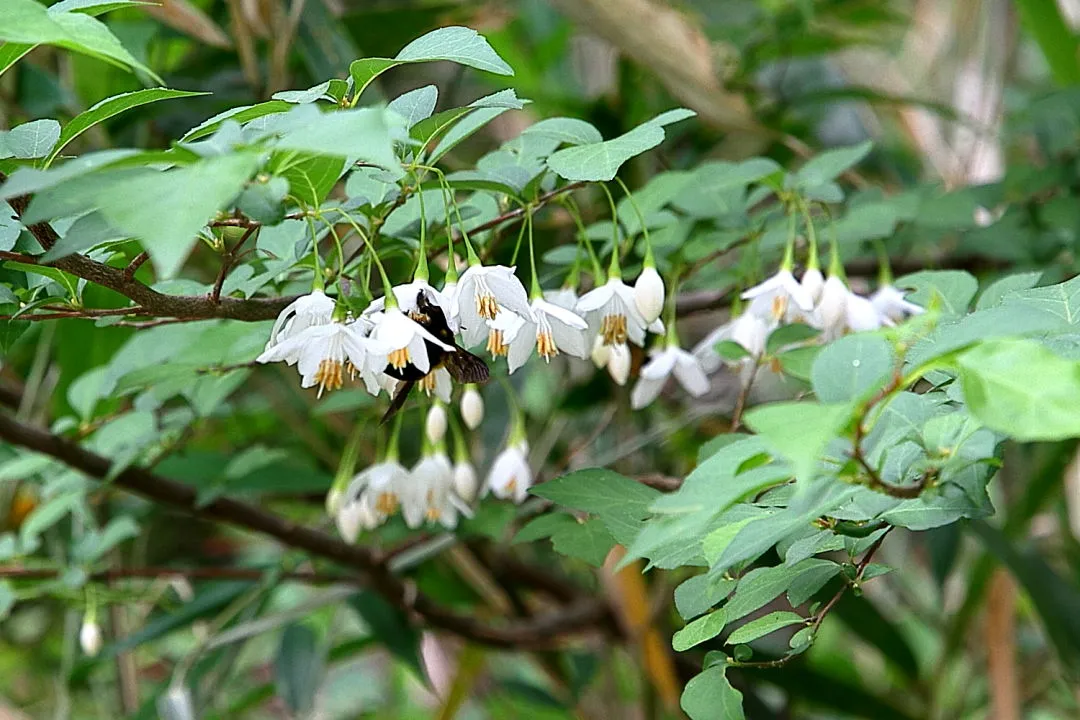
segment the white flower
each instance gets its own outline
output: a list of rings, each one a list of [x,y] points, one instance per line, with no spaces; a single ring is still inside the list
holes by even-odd
[[[525,364],[534,349],[548,362],[561,351],[576,357],[583,358],[587,353],[587,344],[586,335],[588,326],[584,319],[572,312],[540,298],[535,298],[532,303],[529,316],[525,318],[521,327],[516,328],[514,336],[509,342],[508,358],[509,372],[513,373],[518,368]],[[500,323],[497,318],[493,327]]]
[[[790,270],[782,269],[773,276],[744,292],[741,298],[753,300],[748,310],[759,314],[766,313],[777,321],[793,321],[792,313],[811,313],[814,309],[814,303],[807,291],[795,279]]]
[[[817,303],[820,298],[824,285],[825,279],[819,268],[812,268],[805,271],[801,280],[800,285],[807,294],[812,303]]]
[[[744,312],[708,334],[693,348],[692,353],[698,359],[706,373],[712,373],[719,369],[723,363],[723,359],[716,351],[716,345],[725,340],[734,342],[742,346],[750,357],[759,357],[764,353],[768,336],[777,323],[764,319],[755,313]]]
[[[611,352],[611,346],[604,344],[601,337],[598,334],[594,339],[593,346],[590,357],[597,368],[605,368],[610,360]]]
[[[440,451],[423,457],[410,474],[411,489],[407,498],[403,500],[402,512],[407,525],[411,528],[419,527],[424,521],[437,522],[449,530],[456,526],[459,514],[472,515],[468,506],[454,491],[454,470],[446,454]]]
[[[836,339],[848,331],[865,331],[879,329],[883,323],[892,323],[888,319],[882,316],[870,300],[851,291],[838,275],[832,274],[826,279],[816,311],[817,321],[814,325],[822,330],[822,337],[827,341]]]
[[[102,634],[99,626],[95,620],[91,618],[86,618],[80,629],[79,638],[81,648],[84,654],[91,657],[96,656],[101,649],[103,644]]]
[[[470,385],[466,387],[462,395],[460,403],[460,410],[464,423],[470,430],[474,430],[482,423],[484,415],[484,404],[482,396],[475,387]]]
[[[579,299],[576,310],[584,315],[592,334],[598,334],[606,345],[626,344],[627,340],[643,346],[646,327],[650,325],[638,310],[633,290],[619,279],[612,278],[603,285],[593,289]]]
[[[446,368],[440,367],[421,378],[416,384],[425,394],[429,398],[433,395],[443,402],[450,403],[452,392],[452,377]]]
[[[923,313],[925,309],[904,299],[904,292],[891,285],[887,284],[882,286],[872,295],[870,299],[878,313],[892,323],[902,322],[906,317]]]
[[[883,317],[869,299],[852,292],[847,297],[845,307],[845,321],[848,330],[855,332],[876,330],[882,327]],[[890,325],[888,318],[884,318]]]
[[[341,507],[342,501],[344,497],[343,491],[336,487],[332,487],[328,492],[325,499],[325,507],[329,516],[336,516]]]
[[[453,351],[453,347],[441,341],[419,324],[403,313],[401,309],[392,307],[374,317],[376,324],[371,336],[387,347],[387,361],[390,366],[400,369],[411,363],[421,372],[426,374],[431,365],[425,342],[431,343],[448,351]]]
[[[533,481],[532,473],[527,460],[528,445],[523,440],[509,445],[496,457],[487,478],[486,486],[491,493],[502,499],[512,498],[514,502],[519,504],[525,500],[527,492]]]
[[[471,463],[466,460],[460,460],[453,466],[453,487],[454,491],[464,502],[469,503],[473,502],[476,498],[477,492],[479,488],[479,484],[475,469]]]
[[[441,308],[451,330],[457,333],[457,321],[452,300],[442,291],[436,289],[423,279],[418,279],[411,282],[392,287],[399,309],[408,316],[417,311],[417,297],[422,291],[426,294],[429,301]],[[373,300],[363,312],[363,316],[370,316],[376,313],[383,312],[385,307],[385,297],[380,297]]]
[[[265,348],[266,350],[302,332],[313,325],[321,325],[331,322],[335,304],[322,290],[313,290],[310,294],[301,296],[284,308],[275,321]],[[290,359],[289,364],[294,364],[297,359]]]
[[[525,327],[526,321],[523,316],[500,307],[494,320],[487,321],[488,333],[488,339],[485,349],[496,359],[501,356],[508,357],[511,345]]]
[[[619,386],[624,386],[629,378],[631,363],[631,355],[628,346],[624,343],[609,346],[610,353],[607,362],[607,368],[610,376]]]
[[[438,444],[445,437],[448,425],[448,419],[446,411],[444,407],[440,402],[432,405],[425,419],[425,433],[428,441],[434,444]]]
[[[547,290],[543,292],[544,299],[557,306],[572,311],[576,307],[578,300],[578,296],[576,290],[571,287],[565,287],[555,290]]]
[[[260,363],[271,362],[295,358],[302,379],[301,386],[305,388],[319,386],[319,397],[325,389],[334,390],[342,387],[346,371],[351,375],[360,374],[369,392],[379,394],[378,376],[385,367],[390,347],[382,341],[365,336],[361,324],[332,322],[324,325],[314,325],[263,352],[256,360]]]
[[[467,347],[472,347],[482,339],[487,326],[485,321],[494,321],[500,309],[521,315],[528,314],[528,297],[524,287],[516,276],[513,267],[473,265],[466,269],[459,279],[453,305]]]
[[[634,289],[634,296],[637,309],[648,325],[659,319],[663,309],[665,297],[665,287],[662,279],[655,267],[645,266],[635,282]]]
[[[333,516],[340,535],[345,542],[351,544],[355,543],[362,525],[366,527],[371,520],[369,507],[358,500],[354,500],[341,505]]]
[[[360,506],[355,516],[361,527],[372,530],[398,511],[402,504],[402,496],[409,488],[409,472],[394,460],[388,460],[370,466],[353,477],[346,489],[339,514],[353,503]]]
[[[656,399],[669,377],[673,374],[686,391],[696,398],[708,391],[709,383],[701,364],[695,356],[674,345],[669,345],[660,350],[655,350],[650,353],[650,360],[641,369],[640,376],[631,393],[631,408],[638,409],[645,407]]]

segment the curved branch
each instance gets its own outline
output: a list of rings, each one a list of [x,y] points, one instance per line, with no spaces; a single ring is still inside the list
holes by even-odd
[[[392,574],[380,557],[367,548],[350,545],[330,535],[295,523],[251,505],[226,498],[200,505],[193,488],[137,467],[130,467],[117,474],[112,484],[164,505],[175,507],[193,516],[229,524],[272,537],[283,544],[335,562],[358,572],[363,582],[395,606],[414,613],[431,625],[483,644],[499,647],[528,648],[552,647],[562,636],[593,631],[606,626],[610,611],[606,604],[594,599],[582,599],[568,603],[556,612],[498,625],[490,624],[448,610],[416,591],[413,585]],[[55,458],[95,479],[105,479],[112,464],[109,459],[91,452],[70,441],[40,429],[25,425],[5,414],[0,414],[0,439]]]

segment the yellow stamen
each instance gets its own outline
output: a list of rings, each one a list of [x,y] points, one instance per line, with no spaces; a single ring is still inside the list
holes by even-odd
[[[391,492],[383,492],[376,498],[375,508],[378,513],[388,516],[396,513],[399,506],[399,501],[396,495]]]
[[[778,320],[782,320],[786,313],[788,305],[788,297],[783,294],[777,294],[772,301],[771,312],[774,319]]]
[[[320,397],[324,389],[335,390],[341,388],[343,384],[343,366],[341,361],[330,359],[325,359],[320,362],[314,377],[315,382],[318,384]]]
[[[506,489],[508,494],[514,494],[517,484],[517,480],[515,475],[506,485]]]
[[[427,502],[428,506],[425,514],[427,519],[430,521],[438,521],[441,516],[441,511],[435,502],[434,492],[432,490],[428,490],[427,495]]]
[[[350,381],[355,381],[357,376],[359,373],[358,369],[353,365],[351,361],[346,361],[344,367],[345,371],[348,376]]]
[[[625,315],[621,314],[615,315],[606,315],[602,318],[600,330],[604,345],[624,344],[627,340],[627,319]]]
[[[491,293],[483,294],[478,292],[475,301],[478,314],[483,318],[490,320],[494,320],[498,311],[496,299]]]
[[[551,331],[542,331],[537,334],[537,353],[547,361],[556,356],[560,353],[559,352],[552,335]]]
[[[491,353],[493,357],[504,356],[508,355],[508,346],[504,340],[504,333],[502,330],[490,329],[486,349]]]
[[[434,391],[436,386],[435,374],[434,372],[430,372],[418,381],[418,385],[425,394],[430,397]]]
[[[391,351],[388,356],[388,361],[391,366],[398,369],[405,367],[409,362],[410,358],[408,348],[404,347]]]

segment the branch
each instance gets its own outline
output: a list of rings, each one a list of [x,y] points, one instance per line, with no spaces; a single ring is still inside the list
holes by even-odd
[[[177,568],[162,566],[147,566],[145,567],[126,567],[107,569],[88,573],[89,578],[94,581],[105,582],[128,579],[154,579],[174,577],[181,577],[191,580],[214,580],[261,581],[267,576],[267,571],[253,568],[216,567],[194,568]],[[281,580],[289,580],[312,584],[355,584],[357,577],[341,574],[331,574],[306,571],[295,571],[279,573]],[[52,568],[29,568],[18,566],[0,566],[0,577],[15,580],[37,580],[54,578],[62,574],[63,570]]]
[[[362,582],[397,607],[415,613],[432,626],[487,645],[512,648],[552,647],[562,636],[591,631],[602,626],[610,611],[605,603],[592,599],[581,599],[565,605],[557,612],[500,625],[489,624],[448,610],[416,591],[415,586],[392,574],[385,564],[369,549],[347,544],[330,535],[295,523],[251,505],[226,498],[199,505],[195,489],[138,467],[130,467],[117,474],[112,484],[163,505],[175,507],[192,516],[225,523],[272,537],[285,545],[334,562],[357,571]],[[91,452],[65,439],[43,430],[25,425],[6,415],[0,413],[0,437],[8,442],[55,458],[93,478],[102,479],[108,475],[112,464],[109,459]]]

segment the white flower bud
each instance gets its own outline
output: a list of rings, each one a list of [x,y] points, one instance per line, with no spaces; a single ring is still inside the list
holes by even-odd
[[[158,714],[161,720],[196,720],[190,691],[185,686],[170,686],[167,691],[158,698],[157,703]]]
[[[328,492],[325,499],[325,505],[328,516],[334,516],[338,513],[343,497],[342,491],[336,487],[332,487]]]
[[[344,541],[350,544],[355,543],[363,520],[364,510],[362,503],[358,501],[354,500],[344,504],[334,516],[335,523],[341,536]]]
[[[805,271],[801,280],[800,285],[804,289],[815,304],[820,300],[825,281],[825,279],[820,269],[812,268]]]
[[[622,343],[610,346],[610,355],[607,366],[608,371],[611,377],[617,384],[621,386],[625,385],[629,377],[631,362],[630,350],[626,344]]]
[[[607,366],[611,356],[611,347],[603,343],[602,337],[598,335],[595,339],[593,349],[591,354],[591,358],[597,368],[602,368]]]
[[[437,444],[442,441],[446,434],[448,423],[447,412],[441,403],[436,403],[430,409],[427,415],[425,423],[425,431],[428,441],[433,444]]]
[[[479,486],[476,471],[470,462],[462,460],[456,463],[453,469],[453,489],[460,498],[469,504],[475,500]]]
[[[648,324],[655,322],[660,316],[663,309],[665,297],[665,289],[663,281],[660,275],[654,267],[645,267],[637,278],[634,287],[634,298],[637,308]]]
[[[484,403],[481,394],[477,391],[475,387],[467,387],[464,392],[461,399],[460,408],[462,417],[465,424],[470,430],[474,430],[482,423],[484,415]]]
[[[95,619],[86,619],[81,627],[79,636],[81,648],[86,655],[91,657],[96,656],[101,649],[103,644],[102,634],[99,626]]]

